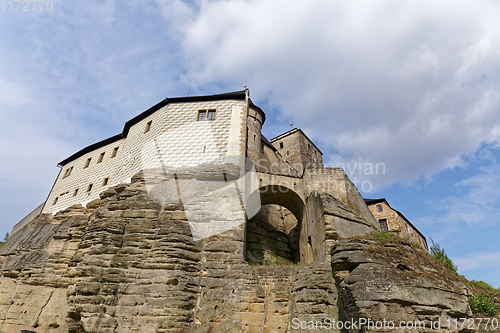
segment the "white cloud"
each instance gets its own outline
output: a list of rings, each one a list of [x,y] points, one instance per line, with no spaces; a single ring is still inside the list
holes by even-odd
[[[395,182],[411,183],[423,177],[427,181],[442,170],[465,165],[464,157],[474,153],[484,143],[497,143],[500,137],[499,95],[500,69],[497,51],[500,47],[500,23],[494,15],[500,10],[500,2],[480,0],[472,6],[467,2],[445,1],[394,2],[384,1],[326,1],[244,0],[224,1],[200,0],[195,3],[157,0],[166,18],[182,17],[182,20],[169,20],[185,55],[187,70],[184,80],[200,87],[215,85],[239,89],[246,85],[252,89],[252,97],[267,99],[272,105],[283,110],[282,119],[292,119],[325,149],[327,162],[353,163],[361,160],[373,163],[381,162],[387,165],[387,174],[383,177],[367,178],[379,189]]]
[[[496,268],[500,268],[500,252],[475,252],[469,254],[465,256],[454,259],[454,263],[459,267],[460,271],[468,271],[481,269]]]
[[[460,224],[464,224],[470,227],[479,225],[485,227],[497,224],[500,217],[500,208],[497,206],[500,201],[500,176],[498,173],[499,166],[494,162],[491,166],[481,168],[481,172],[471,177],[458,182],[454,185],[456,194],[451,196],[445,197],[435,204],[436,210],[442,214],[434,219],[440,221],[440,224],[448,226],[452,224],[456,227]]]

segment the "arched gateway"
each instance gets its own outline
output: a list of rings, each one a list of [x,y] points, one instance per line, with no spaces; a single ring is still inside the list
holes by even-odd
[[[270,184],[255,190],[249,198],[250,202],[260,197],[261,207],[259,212],[247,222],[245,233],[245,259],[251,263],[268,264],[280,264],[301,263],[308,264],[312,262],[311,237],[304,233],[309,222],[306,205],[300,195],[288,187],[282,185]]]

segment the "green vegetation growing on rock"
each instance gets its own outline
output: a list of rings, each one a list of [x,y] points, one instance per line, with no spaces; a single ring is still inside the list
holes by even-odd
[[[500,296],[500,288],[496,289],[487,283],[483,281],[478,281],[472,280],[468,282],[472,285],[476,295],[469,297],[469,302],[473,313],[481,313],[485,315],[491,316],[495,316],[499,314]]]
[[[435,243],[431,238],[432,245],[430,249],[431,256],[439,263],[443,264],[445,267],[456,273],[457,273],[457,267],[453,262],[447,255],[444,250],[440,248],[439,244]]]
[[[378,231],[376,232],[371,232],[370,234],[376,242],[380,244],[380,245],[384,245],[390,243],[397,243],[402,239],[399,237],[394,233],[390,232],[382,232]]]
[[[4,238],[4,241],[0,241],[0,247],[4,245],[6,242],[9,236],[9,233],[7,232]]]
[[[490,316],[496,316],[498,313],[498,306],[496,305],[492,296],[485,293],[481,293],[481,294],[469,297],[469,303],[471,307],[472,312],[476,314],[477,313],[481,313]]]

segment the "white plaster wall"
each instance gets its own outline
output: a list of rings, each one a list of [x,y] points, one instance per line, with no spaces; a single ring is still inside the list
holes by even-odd
[[[99,197],[100,193],[108,187],[130,181],[133,175],[143,169],[158,166],[160,161],[165,165],[174,167],[191,166],[229,155],[234,156],[238,151],[238,157],[245,153],[235,149],[235,141],[242,142],[243,138],[240,129],[244,122],[245,101],[237,100],[222,100],[218,101],[178,103],[169,104],[131,127],[126,138],[86,154],[64,166],[61,171],[43,209],[43,213],[55,213],[76,204],[85,205],[89,202]],[[197,121],[198,111],[203,109],[216,109],[216,120]],[[70,176],[64,178],[65,170],[73,165],[73,169]],[[101,152],[106,152],[102,163],[96,163]],[[232,149],[228,155],[228,139],[231,134]],[[120,147],[116,157],[111,158],[114,147]],[[152,121],[150,130],[144,134],[147,122]],[[93,157],[88,168],[83,168],[89,157]],[[109,176],[108,184],[103,187],[103,180]],[[88,184],[93,184],[92,190],[87,192]],[[77,195],[73,195],[76,188],[80,189]],[[57,203],[53,204],[57,196]]]

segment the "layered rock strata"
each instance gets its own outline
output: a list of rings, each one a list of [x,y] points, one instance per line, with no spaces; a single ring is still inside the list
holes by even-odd
[[[152,200],[142,173],[133,178],[133,183],[120,185],[108,189],[86,207],[75,206],[54,215],[40,215],[17,231],[0,250],[2,274],[0,278],[0,332],[11,333],[32,330],[38,333],[169,332],[215,333],[222,332],[326,332],[320,326],[299,328],[294,323],[324,323],[325,319],[344,320],[366,316],[373,318],[415,318],[427,320],[468,315],[465,291],[459,281],[443,278],[425,269],[389,255],[371,254],[373,242],[368,240],[347,239],[373,230],[371,225],[333,197],[321,192],[314,192],[307,201],[311,222],[310,228],[311,244],[321,244],[326,251],[315,253],[315,262],[306,266],[299,263],[286,251],[288,266],[252,266],[245,259],[246,235],[251,234],[251,225],[241,224],[232,229],[195,242],[184,205],[171,200]],[[201,178],[221,176],[205,174]],[[285,223],[285,232],[293,225]],[[159,175],[158,184],[165,180]],[[407,244],[404,251],[412,249]]]

